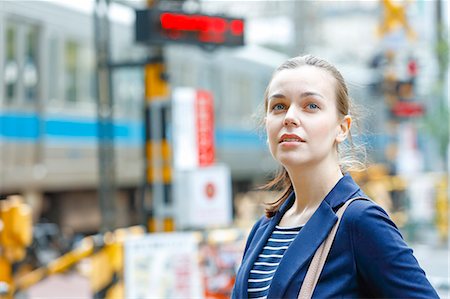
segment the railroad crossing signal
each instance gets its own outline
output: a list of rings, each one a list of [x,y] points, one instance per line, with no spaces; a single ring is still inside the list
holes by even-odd
[[[403,28],[405,30],[406,34],[409,39],[414,39],[416,36],[416,34],[408,22],[406,11],[408,5],[410,1],[408,0],[401,1],[387,0],[381,0],[384,12],[383,20],[378,29],[379,33],[383,36],[399,28]]]

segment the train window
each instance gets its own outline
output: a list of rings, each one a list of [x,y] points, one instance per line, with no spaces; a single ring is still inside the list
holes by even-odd
[[[253,112],[253,101],[251,97],[251,91],[252,83],[248,76],[241,75],[237,75],[232,73],[229,78],[229,98],[226,100],[228,101],[226,117],[223,122],[228,125],[232,126],[239,125],[237,126],[247,125],[250,118]]]
[[[131,69],[124,69],[122,70],[116,70],[113,74],[113,87],[115,106],[116,111],[115,112],[116,115],[132,117],[140,116],[141,110],[141,101],[144,96],[144,91],[141,82],[143,82],[143,75],[142,71]]]
[[[7,105],[17,100],[17,94],[19,74],[17,43],[17,26],[8,23],[6,31],[6,49],[5,53],[6,55],[4,72],[5,92],[5,98]]]
[[[65,97],[68,102],[76,103],[78,97],[77,90],[78,79],[77,64],[79,48],[77,43],[69,40],[65,42],[64,53],[64,62],[65,84]]]
[[[84,44],[79,45],[78,63],[79,69],[78,71],[80,75],[77,84],[78,84],[79,92],[78,100],[80,101],[94,103],[95,99],[95,63],[94,50],[92,49],[92,45]]]
[[[47,89],[48,87],[48,93],[49,99],[53,102],[61,98],[60,93],[60,75],[59,77],[60,71],[60,56],[59,45],[60,47],[59,39],[54,36],[50,38],[49,43],[48,61],[53,61],[53,63],[49,63],[48,68],[49,66],[49,80],[47,80],[48,84]]]
[[[31,26],[27,28],[25,38],[25,56],[23,73],[24,95],[27,102],[36,101],[38,96],[38,83],[39,79],[38,64],[37,65],[38,57],[38,42],[39,32],[37,27]]]

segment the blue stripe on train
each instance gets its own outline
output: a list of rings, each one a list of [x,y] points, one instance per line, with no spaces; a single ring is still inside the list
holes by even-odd
[[[10,113],[6,115],[0,114],[0,135],[6,138],[23,139],[36,139],[39,134],[39,121],[37,116],[32,114],[16,113]]]
[[[215,132],[215,143],[218,148],[238,148],[251,150],[258,149],[266,149],[267,146],[265,142],[266,138],[265,136],[261,136],[256,131],[245,130],[217,128]]]
[[[97,121],[93,119],[68,117],[49,117],[44,120],[42,124],[42,132],[40,132],[40,120],[35,114],[17,113],[0,114],[0,138],[24,141],[35,141],[41,136],[51,143],[64,142],[73,142],[92,143],[96,142],[98,134]],[[114,137],[117,142],[133,145],[142,144],[143,136],[143,129],[141,124],[137,122],[130,122],[118,121],[114,126]]]
[[[56,117],[48,116],[44,121],[42,125],[43,132],[39,133],[39,118],[34,114],[16,113],[0,114],[0,137],[31,142],[37,140],[40,135],[45,137],[45,141],[53,144],[64,143],[91,144],[97,142],[98,133],[96,120],[79,117],[64,117],[60,116]],[[265,148],[265,138],[260,136],[255,132],[243,130],[234,130],[217,128],[215,134],[216,146],[222,148],[238,147],[248,149]],[[114,136],[115,140],[118,144],[133,145],[142,145],[144,137],[143,126],[140,122],[122,121],[117,121],[114,125]]]

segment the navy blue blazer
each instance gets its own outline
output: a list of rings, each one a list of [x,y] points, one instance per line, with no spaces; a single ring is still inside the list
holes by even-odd
[[[314,298],[439,298],[413,255],[413,251],[406,244],[396,226],[390,219],[384,210],[372,201],[364,200],[356,200],[348,207],[343,216],[333,244],[313,295]],[[326,237],[337,220],[335,213],[349,198],[365,195],[349,175],[345,175],[329,193],[286,251],[273,277],[267,298],[297,298],[302,283],[309,265],[316,250]],[[247,290],[249,272],[276,225],[295,200],[295,195],[291,194],[273,218],[261,217],[250,232],[245,249],[242,263],[236,277],[232,298],[248,298]]]

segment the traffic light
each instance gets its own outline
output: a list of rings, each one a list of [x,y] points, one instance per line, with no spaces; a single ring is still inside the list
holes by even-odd
[[[187,44],[206,45],[229,46],[231,47],[244,45],[244,20],[241,18],[234,18],[215,15],[193,14],[187,13],[180,11],[167,11],[155,9],[136,10],[136,41],[148,44],[157,44],[172,43]]]

